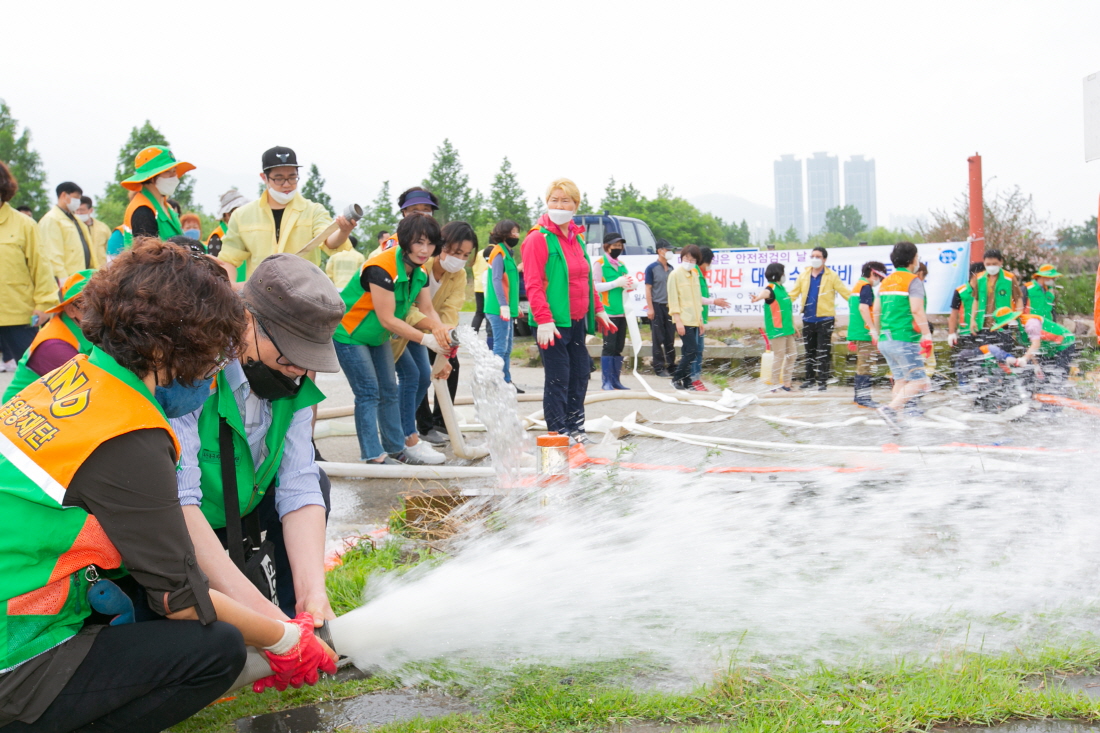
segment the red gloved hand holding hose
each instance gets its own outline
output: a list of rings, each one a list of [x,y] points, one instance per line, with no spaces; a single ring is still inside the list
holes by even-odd
[[[312,615],[302,612],[289,623],[297,628],[298,633],[296,641],[291,631],[277,644],[263,650],[275,675],[260,679],[253,683],[253,690],[258,693],[262,692],[268,687],[274,687],[280,691],[284,691],[288,685],[298,689],[303,683],[315,685],[319,678],[319,670],[334,675],[336,671],[335,661],[314,635],[314,623]]]
[[[926,335],[921,337],[920,344],[920,353],[922,357],[927,358],[931,356],[933,351],[933,342],[930,335]]]

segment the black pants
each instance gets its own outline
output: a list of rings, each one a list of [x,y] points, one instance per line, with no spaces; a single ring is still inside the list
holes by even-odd
[[[446,428],[439,403],[435,400],[434,409],[429,403],[429,395],[434,395],[434,388],[430,387],[422,402],[418,407],[416,414],[416,422],[418,433],[425,434],[433,428],[446,433]],[[452,370],[447,380],[448,390],[453,404],[459,381],[459,361],[456,357],[449,359]],[[437,354],[433,351],[429,351],[429,362],[434,365]]]
[[[273,542],[276,573],[276,590],[279,600],[279,606],[283,613],[292,618],[296,615],[296,594],[294,589],[293,576],[286,548],[281,521],[278,514],[275,499],[276,488],[270,488],[254,511],[258,516],[260,532],[265,533],[264,538]],[[326,473],[320,469],[319,482],[325,505],[326,522],[331,508],[331,482]],[[225,528],[214,530],[224,546],[226,546]],[[242,520],[242,531],[247,535],[249,528],[246,516]]]
[[[475,297],[476,311],[471,323],[472,329],[478,334],[484,321],[491,334],[491,328],[485,320],[484,307],[484,292],[475,292]]]
[[[621,356],[624,348],[627,334],[627,320],[625,316],[610,316],[611,320],[618,330],[614,333],[604,334],[603,339],[602,356]]]
[[[20,360],[38,333],[39,328],[28,325],[13,325],[11,326],[0,326],[0,355],[3,361],[16,361]]]
[[[103,628],[83,661],[59,695],[34,724],[14,722],[2,727],[3,733],[88,731],[92,732],[157,733],[194,715],[226,692],[244,666],[245,646],[240,631],[225,622],[216,622],[205,627],[197,621],[157,620]]]
[[[669,313],[667,303],[653,302],[654,316],[651,320],[652,364],[654,371],[659,373],[671,371],[676,362],[675,357],[674,339],[676,334],[675,327]]]
[[[557,328],[561,335],[550,347],[540,347],[544,370],[544,389],[543,408],[548,430],[566,435],[582,431],[585,419],[584,400],[592,368],[592,362],[584,342],[586,334],[586,324],[584,319],[572,321],[572,326]]]
[[[803,334],[806,357],[806,382],[810,383],[817,382],[823,386],[831,376],[831,338],[835,320],[831,318],[824,321],[808,323],[803,322]]]
[[[673,385],[680,389],[691,389],[691,369],[698,353],[699,346],[698,341],[698,327],[692,326],[685,326],[685,333],[681,338],[682,342],[681,357],[673,375]]]

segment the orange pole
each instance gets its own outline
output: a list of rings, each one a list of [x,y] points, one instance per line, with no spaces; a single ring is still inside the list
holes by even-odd
[[[984,257],[985,242],[984,231],[984,202],[983,197],[981,156],[977,154],[968,158],[969,170],[969,216],[970,262],[981,262]]]

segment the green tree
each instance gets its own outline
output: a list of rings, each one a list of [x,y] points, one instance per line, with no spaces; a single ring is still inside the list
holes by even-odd
[[[526,200],[526,193],[520,185],[511,164],[506,156],[502,162],[500,169],[495,176],[489,193],[488,211],[490,218],[495,222],[507,219],[518,222],[522,231],[531,225],[531,210]]]
[[[770,228],[766,240],[766,244],[770,245],[774,245],[779,243],[782,241],[779,236],[776,235],[774,228]]]
[[[721,219],[716,217],[722,229],[724,245],[731,247],[747,247],[750,243],[750,232],[746,221],[742,220],[740,225],[731,223],[726,225]]]
[[[849,205],[842,207],[835,207],[827,211],[825,215],[825,233],[832,233],[839,234],[850,240],[854,240],[859,233],[865,230],[865,225],[860,214],[854,205]]]
[[[785,243],[800,243],[801,241],[797,229],[792,224],[782,236],[782,241]]]
[[[39,154],[31,148],[31,135],[29,129],[24,128],[21,134],[18,133],[18,121],[11,116],[10,109],[4,101],[0,99],[0,159],[7,164],[18,183],[18,191],[10,203],[11,207],[30,206],[36,219],[44,215],[51,204],[51,200],[45,188],[46,175]]]
[[[1080,226],[1068,226],[1056,230],[1055,237],[1060,247],[1067,248],[1096,248],[1098,243],[1097,230],[1098,223],[1097,216],[1093,216]]]
[[[659,187],[656,198],[648,200],[631,183],[617,188],[612,178],[605,190],[601,208],[613,215],[627,216],[641,219],[648,224],[656,237],[666,239],[679,246],[694,244],[721,247],[725,240],[721,222],[712,215],[703,213],[685,199],[678,197],[669,185]]]
[[[468,175],[464,173],[459,154],[449,140],[446,138],[434,154],[432,167],[427,178],[423,180],[422,185],[434,193],[439,198],[439,208],[435,216],[441,224],[454,220],[464,220],[472,223],[477,217],[474,195],[469,186]]]
[[[330,197],[324,190],[325,180],[321,175],[316,164],[311,164],[309,172],[309,176],[301,191],[304,198],[322,205],[331,215],[335,216]]]
[[[360,250],[367,254],[377,248],[377,235],[379,230],[386,230],[392,232],[396,229],[398,217],[394,210],[390,190],[389,181],[384,181],[382,186],[373,202],[364,208],[364,216],[359,223],[357,236],[360,241]]]
[[[170,147],[170,143],[159,130],[151,125],[147,119],[142,126],[132,128],[130,135],[120,150],[117,161],[114,181],[107,183],[104,195],[100,197],[96,207],[96,216],[112,229],[122,223],[124,214],[129,202],[127,191],[118,183],[134,174],[135,170],[134,161],[137,154],[147,147],[154,145]],[[195,178],[193,174],[187,174],[182,179],[172,198],[179,202],[184,211],[192,210],[202,214],[204,209],[193,201]]]
[[[590,215],[596,213],[590,204],[587,194],[586,192],[582,194],[582,199],[576,212],[577,215]]]

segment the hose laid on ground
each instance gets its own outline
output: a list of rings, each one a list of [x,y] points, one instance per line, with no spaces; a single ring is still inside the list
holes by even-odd
[[[331,477],[391,479],[420,479],[427,480],[496,477],[496,471],[490,466],[481,467],[469,466],[426,465],[390,464],[379,464],[368,462],[355,463],[317,462],[319,466]]]
[[[487,446],[468,447],[465,443],[459,423],[449,393],[447,381],[443,379],[432,379],[436,395],[436,401],[439,406],[450,440],[452,450],[455,456],[461,459],[477,460],[490,455]]]

